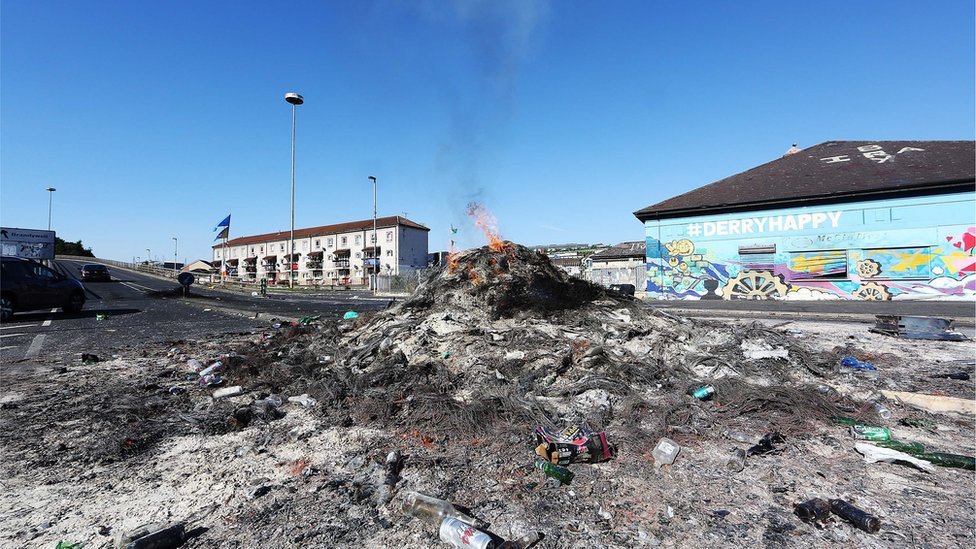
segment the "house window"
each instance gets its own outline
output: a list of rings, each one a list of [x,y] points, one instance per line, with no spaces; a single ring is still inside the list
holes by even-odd
[[[306,241],[302,241],[302,248],[303,250],[307,250],[308,244],[308,242]]]
[[[361,254],[360,252],[356,252],[355,256],[357,259],[361,258]]]
[[[391,257],[393,256],[393,250],[387,250],[386,256]]]
[[[259,251],[260,249],[260,253],[264,254],[264,246],[260,246]]]
[[[250,253],[253,257],[254,253],[254,249],[252,246],[250,249]]]
[[[393,231],[387,231],[386,234],[386,241],[388,242],[392,242],[393,240]]]
[[[370,240],[372,244],[375,244],[376,240],[376,236],[373,232],[370,236]]]
[[[319,249],[321,248],[320,241],[321,240],[317,239],[315,241],[315,249]]]
[[[284,243],[281,243],[280,246],[280,251],[283,252],[285,251],[285,247]]]
[[[355,238],[355,244],[358,245],[361,243],[361,237],[360,235],[356,235]]]
[[[847,250],[812,250],[814,251],[793,252],[789,253],[789,261],[788,265],[791,272],[790,279],[847,278]]]
[[[333,238],[328,238],[327,240],[327,244],[328,248],[332,248],[333,246]]]
[[[341,236],[341,245],[347,245],[347,237],[343,236],[342,238]]]

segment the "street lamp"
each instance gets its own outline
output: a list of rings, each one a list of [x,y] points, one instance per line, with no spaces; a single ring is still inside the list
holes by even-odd
[[[150,249],[146,249],[147,253],[147,264],[151,266],[152,260]]]
[[[52,223],[51,224],[52,218],[53,194],[57,188],[49,187],[44,189],[49,192],[49,216],[48,231],[52,230],[51,229]]]
[[[171,237],[174,241],[174,261],[173,266],[174,278],[177,273],[177,268],[178,246],[178,241],[177,237]]]
[[[373,182],[373,226],[372,249],[374,254],[373,261],[373,266],[371,276],[371,283],[374,296],[377,292],[377,280],[376,280],[378,272],[379,256],[377,249],[378,244],[376,234],[376,223],[377,211],[376,204],[377,178],[374,176],[367,176]]]
[[[294,208],[295,186],[295,149],[296,127],[296,120],[297,106],[304,104],[303,98],[299,93],[290,92],[285,94],[285,101],[292,105],[293,109],[293,113],[291,159],[291,223],[288,254],[289,274],[289,287],[294,288],[294,265],[293,261],[294,249]]]

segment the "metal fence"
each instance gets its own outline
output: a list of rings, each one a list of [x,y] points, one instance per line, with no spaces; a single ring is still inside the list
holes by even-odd
[[[413,293],[421,283],[429,276],[436,272],[436,268],[428,268],[398,275],[377,275],[376,279],[377,287],[377,291],[383,292],[402,293]]]
[[[157,276],[171,278],[176,278],[180,270],[175,271],[171,268],[165,268],[139,263],[122,262],[120,261],[80,256],[64,255],[57,255],[56,259],[72,260],[86,262],[96,262],[102,264],[124,268]]]
[[[612,284],[632,284],[641,292],[646,286],[647,271],[645,266],[641,266],[622,268],[595,268],[590,270],[590,280],[595,283],[605,286],[609,286]]]

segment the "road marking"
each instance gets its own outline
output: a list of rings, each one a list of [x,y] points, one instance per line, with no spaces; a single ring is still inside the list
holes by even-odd
[[[143,286],[133,282],[121,282],[120,280],[120,284],[124,285],[132,289],[139,291],[160,291],[153,288]]]
[[[46,327],[50,326],[52,322],[52,318],[47,318],[41,325],[42,327]],[[57,309],[55,308],[50,311],[52,313],[56,313]]]
[[[40,353],[43,343],[47,335],[41,334],[36,336],[29,347],[25,356],[25,358],[31,358],[35,357]]]
[[[15,329],[38,326],[35,324],[23,324],[25,325],[7,326],[0,326],[0,330]]]
[[[25,333],[15,333],[11,334],[6,334],[0,335],[0,338],[16,337],[17,336],[25,335]]]
[[[12,346],[0,346],[0,351],[13,348],[17,348],[21,346],[17,345],[14,345]]]

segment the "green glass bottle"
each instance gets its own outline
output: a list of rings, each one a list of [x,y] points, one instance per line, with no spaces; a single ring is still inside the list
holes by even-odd
[[[916,453],[917,458],[922,459],[943,467],[948,467],[961,468],[971,470],[976,470],[976,461],[973,457],[961,455],[940,452]]]
[[[543,458],[536,458],[534,466],[546,475],[559,481],[561,484],[566,485],[570,484],[574,476],[574,473],[568,469],[551,463]]]
[[[905,442],[893,440],[889,440],[885,441],[877,441],[877,446],[891,449],[913,455],[919,454],[925,452],[925,448],[923,444],[916,442]]]

